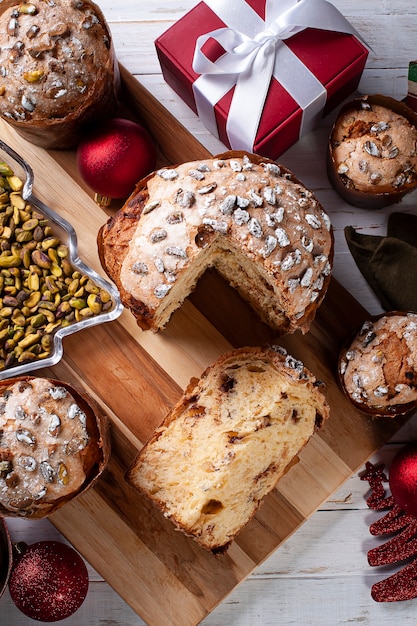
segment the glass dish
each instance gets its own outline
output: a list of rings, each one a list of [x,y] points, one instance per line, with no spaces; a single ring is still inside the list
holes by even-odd
[[[78,252],[77,236],[73,226],[33,195],[33,188],[34,176],[33,171],[29,164],[7,144],[0,140],[0,161],[7,163],[13,171],[15,175],[19,177],[23,183],[23,187],[20,192],[23,199],[45,217],[52,229],[52,234],[59,239],[61,243],[67,246],[69,252],[68,259],[73,269],[88,277],[100,289],[104,290],[110,295],[111,305],[108,310],[102,311],[92,316],[74,321],[53,331],[53,343],[47,356],[43,358],[35,357],[35,359],[27,362],[13,364],[0,370],[0,380],[25,374],[37,369],[53,366],[60,361],[63,355],[63,339],[68,335],[95,325],[114,320],[119,317],[124,308],[120,300],[119,293],[115,286],[103,278],[93,269],[85,264],[79,257]],[[0,296],[4,295],[1,290]]]

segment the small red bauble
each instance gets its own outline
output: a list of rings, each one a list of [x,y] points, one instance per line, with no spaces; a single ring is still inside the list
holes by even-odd
[[[68,545],[55,541],[42,541],[29,546],[25,546],[15,563],[9,580],[9,589],[12,600],[21,612],[33,619],[45,622],[53,622],[61,620],[70,616],[81,606],[87,594],[89,581],[87,568],[83,560],[77,552]]]
[[[407,513],[417,517],[417,444],[413,443],[405,446],[395,455],[392,461],[389,474],[389,483],[392,495],[396,503],[402,509]]]
[[[125,198],[133,191],[135,184],[155,169],[156,161],[156,150],[153,142],[146,129],[130,120],[116,118],[106,122],[104,127],[98,127],[79,143],[77,151],[77,165],[82,178],[98,195],[108,198]]]

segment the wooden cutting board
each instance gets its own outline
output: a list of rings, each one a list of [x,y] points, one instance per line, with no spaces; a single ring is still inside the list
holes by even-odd
[[[57,366],[40,372],[81,386],[95,398],[110,418],[112,429],[112,455],[108,468],[95,487],[53,515],[50,520],[74,546],[144,620],[153,626],[190,626],[198,623],[267,557],[275,550],[354,472],[401,426],[404,420],[381,419],[373,421],[353,408],[340,391],[334,374],[341,342],[369,315],[334,279],[310,332],[277,338],[215,273],[206,273],[195,292],[174,316],[165,331],[156,335],[141,331],[127,310],[119,319],[68,337],[64,340],[64,358]],[[179,531],[124,481],[125,471],[143,444],[181,394],[191,376],[199,376],[205,367],[232,346],[261,345],[267,342],[283,345],[326,383],[331,416],[323,430],[312,438],[299,457],[299,462],[290,469],[225,555],[217,557],[207,553]],[[77,232],[81,259],[102,273],[96,247],[96,233],[115,208],[105,211],[97,206],[79,177],[73,152],[47,152],[24,141],[5,122],[0,122],[1,137],[30,163],[35,173],[34,194],[73,224]],[[161,148],[160,165],[208,157],[208,151],[195,139],[122,67],[124,102],[131,117],[146,123]]]

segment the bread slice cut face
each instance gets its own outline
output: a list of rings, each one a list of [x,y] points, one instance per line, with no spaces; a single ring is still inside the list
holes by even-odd
[[[329,416],[329,409],[322,387],[305,367],[282,349],[248,347],[235,350],[222,356],[203,373],[200,379],[193,379],[182,397],[140,452],[127,473],[127,481],[144,494],[181,530],[195,539],[200,546],[215,553],[224,551],[253,516],[266,495],[272,490],[313,434]]]

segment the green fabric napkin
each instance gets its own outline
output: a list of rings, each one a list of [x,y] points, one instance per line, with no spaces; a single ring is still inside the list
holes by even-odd
[[[401,213],[393,213],[388,219],[387,236],[368,235],[359,233],[350,226],[345,227],[345,237],[351,253],[359,269],[377,296],[382,306],[386,311],[399,310],[403,311],[408,310],[417,311],[417,215],[412,215]]]

